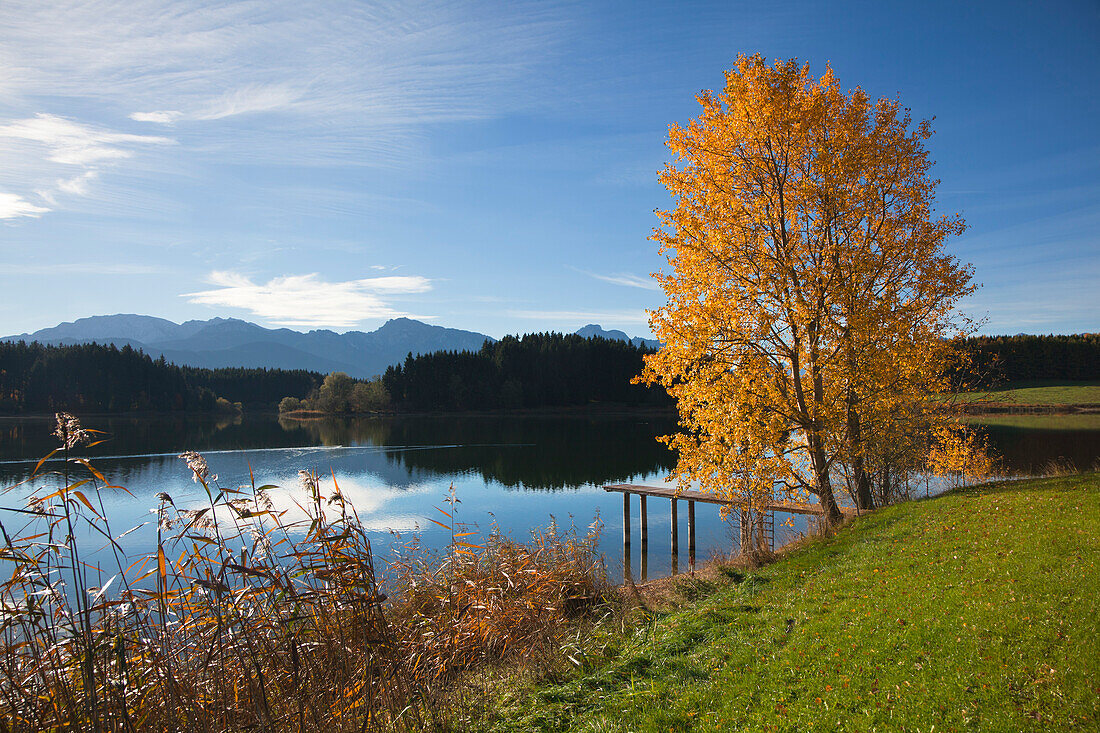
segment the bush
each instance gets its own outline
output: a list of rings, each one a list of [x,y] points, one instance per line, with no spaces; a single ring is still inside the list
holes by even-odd
[[[573,527],[562,533],[554,522],[545,530],[534,530],[530,543],[522,544],[493,531],[483,544],[468,543],[461,538],[470,535],[460,524],[451,524],[452,540],[443,556],[422,552],[414,542],[405,558],[391,564],[392,582],[405,593],[394,601],[390,613],[399,642],[409,657],[434,680],[450,679],[455,673],[485,664],[519,659],[536,664],[553,658],[569,622],[605,600],[608,587],[604,565],[596,549],[602,525],[597,517],[583,537]]]

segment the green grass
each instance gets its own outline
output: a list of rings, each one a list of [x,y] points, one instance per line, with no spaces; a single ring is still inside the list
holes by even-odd
[[[772,565],[747,574],[730,570],[721,583],[687,582],[684,608],[608,637],[594,637],[575,658],[585,667],[548,682],[505,685],[477,728],[502,731],[873,730],[945,731],[1098,730],[1100,717],[1100,474],[1091,474],[986,485],[880,510],[849,525],[832,538],[813,541]]]
[[[992,390],[965,393],[957,396],[960,401],[965,402],[985,401],[995,403],[1003,403],[1025,405],[1065,405],[1100,404],[1100,382],[1053,383],[1027,382],[1002,387]]]

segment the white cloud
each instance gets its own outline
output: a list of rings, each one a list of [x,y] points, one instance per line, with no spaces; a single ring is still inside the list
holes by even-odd
[[[354,3],[301,3],[296,0],[174,0],[50,0],[5,0],[0,25],[0,189],[15,197],[4,202],[7,218],[32,217],[72,205],[65,197],[82,196],[127,207],[148,194],[151,176],[202,174],[203,164],[362,165],[405,168],[427,158],[428,126],[455,120],[484,119],[545,103],[546,96],[531,81],[545,78],[530,72],[551,59],[570,15],[562,2],[523,1],[497,6],[439,0],[370,0]],[[119,124],[172,126],[173,138],[128,133]],[[121,166],[126,176],[80,178],[76,174],[108,166]],[[153,156],[138,151],[175,142],[180,146]]]
[[[175,110],[165,110],[144,113],[140,112],[136,112],[129,115],[130,119],[141,122],[149,122],[161,124],[170,124],[183,116],[182,112]]]
[[[542,103],[546,96],[526,82],[531,70],[549,61],[568,21],[568,5],[558,2],[519,2],[490,6],[477,2],[376,0],[354,3],[301,3],[296,0],[229,0],[212,4],[204,0],[131,0],[123,4],[106,0],[6,0],[0,37],[0,85],[10,109],[42,109],[40,99],[86,100],[137,122],[170,124],[186,120],[210,122],[263,113],[278,114],[277,121],[258,123],[246,132],[207,124],[195,143],[207,151],[254,159],[281,152],[302,160],[389,164],[422,152],[423,126],[451,120],[481,119]]]
[[[49,114],[40,113],[31,118],[16,120],[0,127],[0,137],[37,143],[44,148],[50,161],[67,165],[88,166],[105,161],[129,157],[133,154],[129,147],[136,144],[173,144],[173,139],[162,137],[118,133],[78,123],[68,119]]]
[[[40,113],[30,117],[12,120],[0,125],[0,184],[24,189],[17,193],[6,194],[6,201],[0,208],[8,214],[0,218],[13,218],[17,216],[37,216],[60,207],[60,195],[85,197],[91,194],[91,185],[103,168],[133,156],[135,150],[142,147],[172,145],[174,140],[164,137],[123,133],[49,114]],[[33,194],[46,205],[37,204],[28,198]]]
[[[67,179],[59,179],[56,184],[57,190],[70,194],[83,196],[88,194],[88,184],[98,176],[98,170],[89,170],[77,176]]]
[[[192,303],[222,306],[246,310],[272,324],[286,327],[333,328],[350,328],[365,320],[410,316],[390,306],[382,297],[426,292],[431,289],[431,280],[417,276],[388,276],[338,282],[324,282],[317,273],[277,277],[264,284],[257,284],[247,277],[234,272],[214,271],[208,279],[217,288],[182,295]]]
[[[23,217],[30,217],[35,218],[51,210],[49,208],[36,205],[15,194],[0,192],[0,219],[13,219]]]

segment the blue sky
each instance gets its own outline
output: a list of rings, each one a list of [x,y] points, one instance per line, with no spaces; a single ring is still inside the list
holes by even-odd
[[[95,314],[144,313],[179,321],[229,315],[273,326],[370,330],[400,314],[497,336],[548,329],[570,331],[592,321],[636,335],[648,333],[645,311],[663,302],[649,275],[664,263],[647,237],[657,221],[652,210],[671,205],[655,174],[668,158],[663,142],[669,123],[695,116],[699,90],[718,87],[739,52],[807,61],[818,74],[829,61],[844,87],[902,99],[917,119],[936,116],[932,150],[941,212],[961,212],[971,228],[950,246],[955,255],[974,264],[981,289],[966,305],[990,333],[1100,331],[1100,8],[1094,0],[1049,3],[861,2],[326,2],[80,1],[5,0],[0,13],[0,334],[20,333]]]

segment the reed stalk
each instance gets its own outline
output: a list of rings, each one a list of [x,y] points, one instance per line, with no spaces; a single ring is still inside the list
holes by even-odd
[[[23,507],[7,508],[0,522],[0,711],[0,730],[16,732],[52,730],[115,731],[333,731],[418,730],[445,726],[447,711],[438,704],[440,692],[470,669],[516,660],[533,663],[556,647],[570,622],[600,602],[607,587],[602,562],[595,557],[598,522],[584,536],[552,526],[520,544],[492,531],[481,544],[457,517],[459,500],[452,489],[447,498],[450,542],[442,553],[424,552],[414,539],[386,569],[386,598],[366,528],[333,479],[333,492],[323,494],[319,475],[302,471],[304,521],[292,521],[269,500],[274,486],[223,487],[198,453],[182,454],[207,500],[200,509],[178,507],[167,494],[159,495],[155,549],[130,563],[110,525],[99,490],[112,484],[85,459],[72,456],[77,445],[94,443],[73,416],[58,414],[58,430],[61,471],[46,471],[46,458],[34,469],[34,489]],[[109,551],[86,557],[81,537],[104,537]]]

